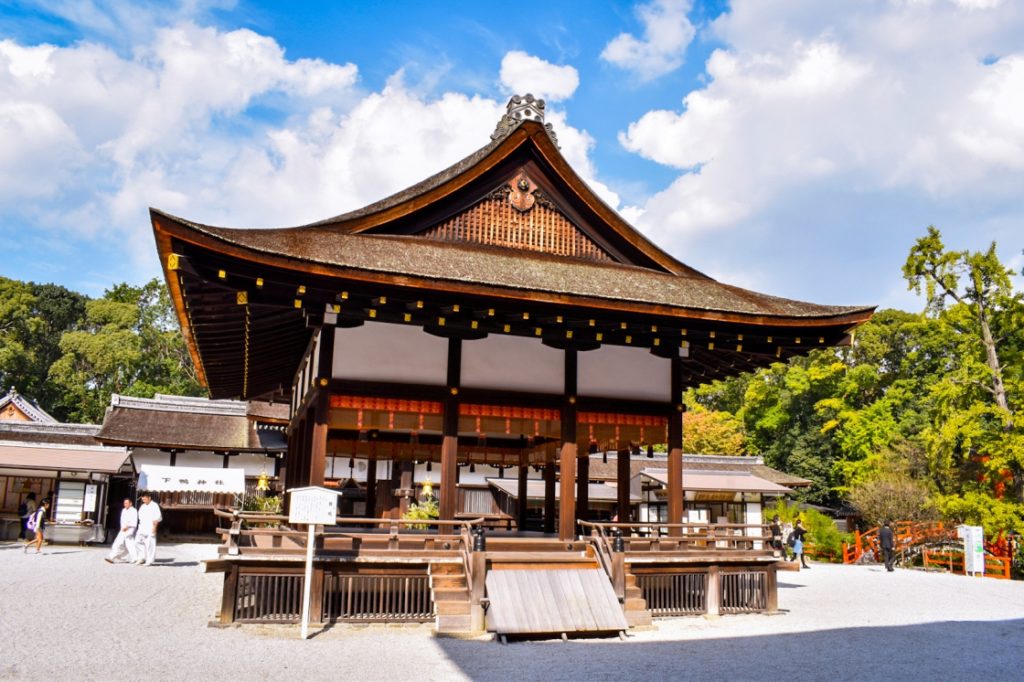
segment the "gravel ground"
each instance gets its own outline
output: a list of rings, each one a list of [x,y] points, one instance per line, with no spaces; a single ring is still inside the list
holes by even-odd
[[[881,678],[935,680],[1024,680],[1024,583],[900,570],[890,574],[877,567],[814,565],[810,571],[780,573],[780,616],[747,615],[658,621],[654,630],[636,632],[626,640],[588,640],[520,642],[503,646],[487,639],[463,640],[434,637],[429,626],[337,626],[300,642],[297,626],[248,626],[217,629],[206,626],[218,609],[221,576],[203,574],[201,560],[215,555],[213,544],[160,545],[157,567],[111,566],[102,561],[105,548],[45,547],[43,555],[25,555],[17,544],[0,545],[0,585],[4,586],[0,626],[0,678],[34,680],[102,680],[142,677],[169,680],[255,679],[470,680],[508,679],[525,680],[864,680]]]

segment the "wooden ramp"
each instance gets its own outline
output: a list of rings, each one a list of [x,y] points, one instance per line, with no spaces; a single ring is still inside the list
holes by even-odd
[[[501,635],[566,635],[580,633],[613,633],[627,631],[628,625],[623,610],[605,573],[596,569],[491,570],[487,575],[486,588],[490,604],[486,616],[489,630]]]

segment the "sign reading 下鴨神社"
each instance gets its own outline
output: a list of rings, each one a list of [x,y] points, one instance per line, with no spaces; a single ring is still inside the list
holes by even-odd
[[[332,525],[336,523],[337,509],[337,492],[323,488],[312,487],[289,490],[289,523],[316,524]]]
[[[143,464],[140,471],[138,489],[156,492],[199,492],[243,494],[245,490],[245,471],[241,469],[234,469],[170,466]]]

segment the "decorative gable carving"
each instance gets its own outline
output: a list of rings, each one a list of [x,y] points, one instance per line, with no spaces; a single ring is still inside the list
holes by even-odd
[[[420,233],[421,237],[442,241],[474,243],[612,263],[617,260],[571,222],[523,171],[509,182],[491,192],[486,198],[464,211]]]

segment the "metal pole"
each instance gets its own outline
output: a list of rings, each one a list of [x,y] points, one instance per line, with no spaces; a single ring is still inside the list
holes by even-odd
[[[303,640],[307,639],[310,610],[310,605],[312,574],[315,534],[315,524],[308,524],[307,552],[306,557],[305,574],[303,596],[303,603],[301,621],[301,637]]]

